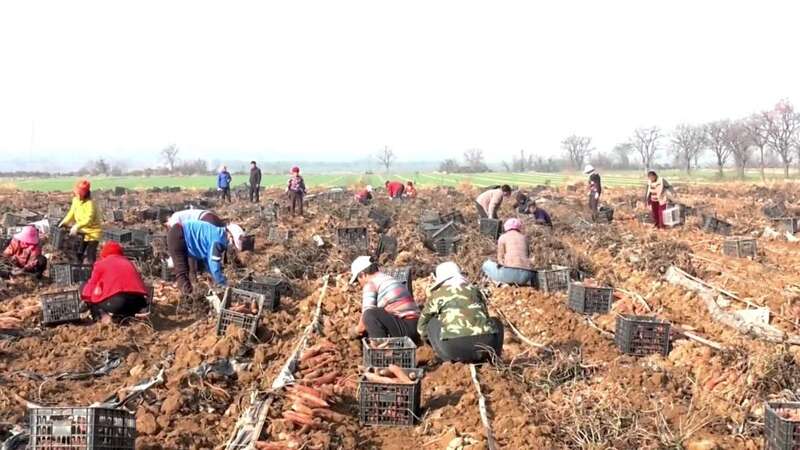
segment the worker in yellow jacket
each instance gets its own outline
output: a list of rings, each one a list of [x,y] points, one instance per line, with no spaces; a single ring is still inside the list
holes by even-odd
[[[83,239],[73,256],[75,263],[82,264],[85,258],[87,264],[93,265],[95,261],[99,242],[102,235],[101,221],[102,221],[100,212],[91,198],[91,186],[89,180],[81,180],[76,185],[73,191],[74,195],[69,211],[59,225],[60,228],[71,224],[70,235],[82,235]]]

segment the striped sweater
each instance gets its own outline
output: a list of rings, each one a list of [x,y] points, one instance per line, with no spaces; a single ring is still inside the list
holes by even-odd
[[[372,276],[370,280],[363,286],[362,312],[372,308],[383,308],[388,312],[402,319],[411,319],[418,318],[420,313],[420,309],[403,283],[380,271]]]

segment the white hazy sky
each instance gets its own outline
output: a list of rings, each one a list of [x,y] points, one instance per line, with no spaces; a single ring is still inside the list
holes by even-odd
[[[558,153],[560,140],[571,132],[593,136],[598,149],[608,149],[628,136],[634,127],[657,124],[668,129],[679,123],[735,117],[771,106],[783,96],[800,102],[800,64],[797,31],[800,3],[764,1],[447,1],[164,1],[24,1],[0,0],[0,156],[28,155],[34,126],[33,158],[155,158],[159,149],[173,141],[182,148],[183,156],[313,160],[359,159],[388,144],[404,160],[440,160],[473,147],[483,148],[489,160],[501,160],[522,148],[544,154]]]

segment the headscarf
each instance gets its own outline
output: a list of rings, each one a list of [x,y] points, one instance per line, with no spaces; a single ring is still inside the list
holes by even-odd
[[[455,262],[449,261],[437,265],[435,272],[435,282],[437,285],[457,288],[468,283],[467,279],[463,276],[459,267]]]
[[[512,230],[520,231],[521,233],[522,227],[523,225],[521,220],[517,218],[513,218],[506,220],[504,224],[504,232],[508,232]]]
[[[294,174],[299,174],[300,172],[300,168],[297,166],[295,166],[291,168],[291,173]]]
[[[124,251],[121,245],[115,241],[107,241],[104,245],[102,249],[100,254],[101,258],[104,258],[113,255],[124,256]]]
[[[25,244],[31,245],[35,245],[39,243],[39,235],[38,230],[33,226],[29,225],[22,228],[22,230],[13,236],[13,240],[14,239]]]
[[[76,196],[84,200],[88,195],[91,189],[91,185],[89,181],[84,179],[78,182],[75,186],[73,192]]]

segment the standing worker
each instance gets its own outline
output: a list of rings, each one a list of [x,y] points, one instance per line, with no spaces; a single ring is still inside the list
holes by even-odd
[[[647,186],[645,198],[645,204],[649,204],[651,208],[651,213],[656,229],[664,228],[664,212],[666,208],[668,199],[668,192],[673,195],[675,194],[674,190],[670,184],[663,177],[659,177],[655,171],[649,171],[648,176],[649,182]]]
[[[147,306],[148,293],[140,274],[132,262],[126,258],[122,247],[116,241],[107,241],[104,245],[99,259],[95,264],[90,278],[85,284],[81,293],[81,298],[88,304],[93,320],[106,323],[132,317]]]
[[[229,203],[231,202],[230,187],[232,179],[231,175],[227,169],[226,165],[222,165],[220,170],[218,174],[217,185],[218,190],[220,191],[220,195],[223,200],[227,199]]]
[[[419,339],[417,332],[417,322],[419,318],[419,308],[405,285],[398,280],[380,271],[376,262],[369,256],[360,256],[351,263],[351,275],[350,284],[359,283],[362,287],[362,316],[353,336],[361,336],[366,333],[369,338],[400,337],[406,336],[418,343]]]
[[[489,360],[492,351],[497,357],[501,356],[504,337],[503,324],[498,320],[489,316],[485,298],[482,292],[462,275],[459,267],[453,262],[446,262],[437,266],[435,272],[435,283],[429,290],[429,294],[418,323],[418,332],[423,340],[428,340],[437,356],[443,360],[470,363],[477,363]]]
[[[299,209],[299,215],[303,217],[304,211],[304,197],[306,193],[306,186],[303,178],[300,174],[300,167],[294,166],[291,170],[291,176],[288,181],[287,192],[291,207],[291,211],[294,216]]]
[[[91,183],[87,180],[82,180],[75,185],[74,194],[69,211],[60,223],[58,227],[64,227],[72,223],[69,233],[74,236],[82,233],[83,239],[72,257],[75,264],[83,264],[85,258],[87,264],[91,265],[95,264],[99,242],[102,235],[102,218],[99,210],[91,198]]]
[[[486,218],[497,219],[497,214],[500,206],[504,198],[510,197],[512,191],[510,185],[502,185],[502,186],[488,190],[482,193],[476,198],[475,203],[479,218]]]
[[[250,175],[249,179],[250,189],[249,194],[250,202],[258,203],[260,200],[260,190],[262,175],[261,169],[257,166],[256,161],[251,161]]]
[[[390,181],[385,181],[385,186],[388,196],[392,199],[401,199],[405,190],[405,187],[403,183],[398,181]]]
[[[504,224],[504,232],[497,240],[497,262],[490,260],[484,262],[482,269],[486,276],[496,282],[501,283],[520,285],[530,285],[534,274],[530,260],[528,239],[522,231],[522,221],[516,218],[506,220]]]
[[[593,166],[590,164],[585,166],[584,173],[589,175],[588,183],[589,195],[589,207],[593,220],[597,215],[602,189],[601,178]]]
[[[177,224],[171,228],[167,236],[168,251],[173,262],[176,281],[182,294],[187,295],[194,294],[189,274],[189,258],[193,258],[202,263],[204,267],[210,274],[217,285],[227,285],[227,280],[222,271],[223,259],[228,247],[229,238],[236,244],[241,236],[234,235],[234,231],[239,231],[230,225],[226,228],[218,227],[204,221],[189,221],[182,224]]]

